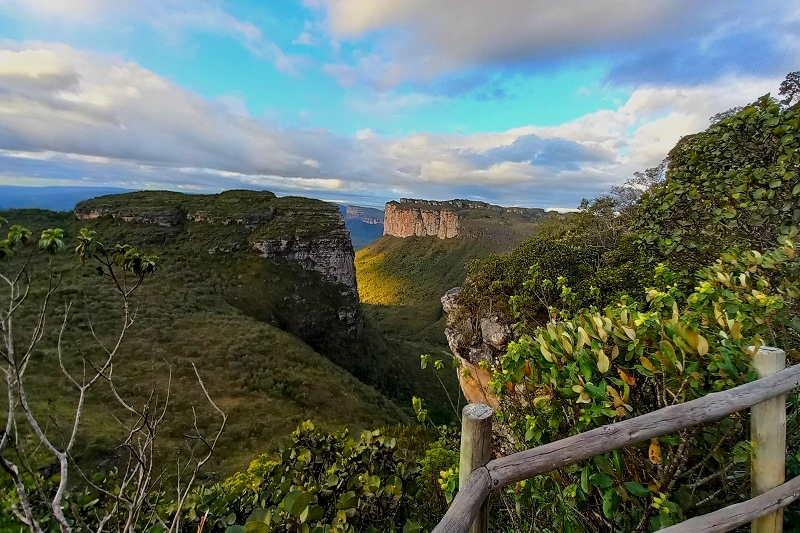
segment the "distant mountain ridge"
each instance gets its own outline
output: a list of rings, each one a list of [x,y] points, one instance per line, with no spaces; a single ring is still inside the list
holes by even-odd
[[[337,204],[344,218],[346,226],[350,232],[354,249],[358,250],[365,247],[379,239],[383,235],[384,221],[384,211],[379,209],[360,206]]]

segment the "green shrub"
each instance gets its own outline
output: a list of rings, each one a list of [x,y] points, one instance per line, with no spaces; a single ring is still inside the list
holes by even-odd
[[[459,465],[459,453],[452,443],[442,438],[430,445],[420,462],[421,468],[421,477],[420,482],[422,489],[425,515],[434,521],[438,521],[445,513],[451,498],[441,486],[442,473],[451,470],[457,469]]]
[[[208,520],[205,531],[336,532],[421,531],[424,516],[421,510],[420,465],[406,458],[395,439],[383,436],[380,431],[365,431],[357,440],[350,437],[348,432],[327,434],[316,432],[313,423],[306,421],[292,435],[292,445],[281,450],[274,461],[265,455],[254,460],[246,472],[234,475],[223,483],[196,493],[190,505],[195,522],[208,511]]]
[[[623,299],[601,311],[585,309],[545,327],[526,331],[518,342],[512,343],[491,380],[495,392],[501,399],[500,421],[506,425],[512,447],[532,447],[739,385],[755,377],[750,368],[750,346],[767,344],[785,346],[798,327],[792,309],[800,293],[797,262],[793,240],[783,235],[781,247],[763,255],[755,251],[725,254],[716,263],[698,272],[693,292],[683,293],[676,282],[678,277],[662,265],[656,269],[657,286],[648,291],[645,305]],[[563,531],[634,530],[644,522],[655,530],[690,516],[702,513],[748,497],[747,482],[750,447],[746,436],[747,412],[710,424],[689,429],[638,446],[598,456],[594,459],[511,487],[507,494],[518,503],[516,521],[550,525]]]

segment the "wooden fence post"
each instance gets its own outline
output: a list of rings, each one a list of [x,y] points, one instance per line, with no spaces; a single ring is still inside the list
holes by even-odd
[[[756,497],[784,483],[785,479],[786,435],[786,395],[784,394],[755,405],[751,407],[751,440],[756,444],[751,466],[752,496]],[[762,347],[753,357],[752,362],[759,379],[777,373],[786,367],[786,353],[778,348]],[[776,512],[753,521],[751,527],[751,533],[781,533],[783,529],[783,508]]]
[[[465,487],[470,476],[474,470],[486,464],[491,458],[491,445],[493,409],[486,404],[468,404],[462,410],[462,428],[460,450],[459,479],[459,487]],[[488,498],[484,502],[478,515],[470,528],[468,533],[488,533]]]

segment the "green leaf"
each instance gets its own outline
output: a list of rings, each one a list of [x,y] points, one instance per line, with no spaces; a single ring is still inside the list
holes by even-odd
[[[679,445],[681,441],[680,437],[676,435],[672,435],[670,436],[666,436],[659,438],[660,442],[664,443],[665,444],[675,446],[675,445]]]
[[[605,517],[611,519],[615,510],[616,510],[619,504],[619,496],[614,488],[610,488],[604,493],[603,498],[603,513]]]
[[[244,528],[247,533],[271,533],[271,529],[269,525],[264,522],[258,521],[252,521],[245,524]]]
[[[264,522],[269,514],[268,510],[264,508],[259,508],[254,510],[248,518],[246,522],[257,521]]]
[[[344,510],[352,509],[357,507],[358,501],[358,497],[354,491],[348,491],[340,496],[336,506],[337,509]]]
[[[289,493],[283,501],[284,509],[296,518],[299,518],[308,505],[314,498],[314,493],[295,490]]]
[[[228,527],[225,531],[225,533],[247,533],[247,530],[242,526],[236,525]]]
[[[649,489],[645,487],[641,484],[637,482],[633,481],[629,481],[624,483],[625,488],[633,495],[639,497],[647,497],[650,493]]]
[[[605,474],[597,473],[590,476],[589,480],[591,484],[601,489],[605,489],[609,487],[613,484],[611,477]]]

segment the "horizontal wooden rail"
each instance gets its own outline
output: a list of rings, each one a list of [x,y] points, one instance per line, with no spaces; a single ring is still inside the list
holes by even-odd
[[[589,459],[595,456],[654,438],[674,433],[685,428],[719,419],[790,391],[800,386],[800,365],[796,365],[764,378],[724,391],[710,394],[692,401],[671,406],[617,423],[605,426],[551,443],[490,461],[485,466],[474,471],[465,486],[461,488],[452,505],[432,533],[463,533],[468,530],[489,492],[519,481]]]
[[[766,515],[770,514],[800,498],[800,475],[781,485],[747,501],[729,506],[714,512],[690,519],[658,531],[660,533],[722,533]]]

